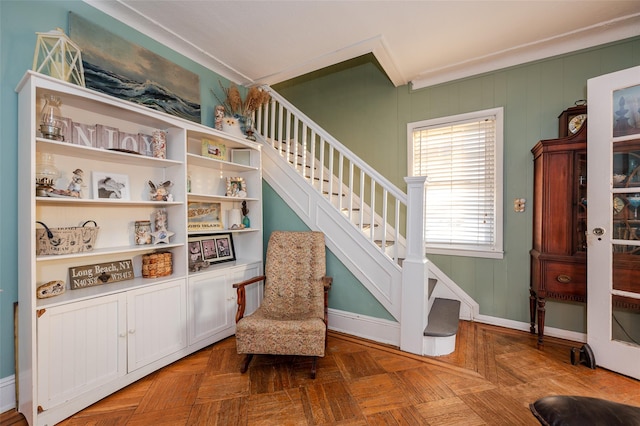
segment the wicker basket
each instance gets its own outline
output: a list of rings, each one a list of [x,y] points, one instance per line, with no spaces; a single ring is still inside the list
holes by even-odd
[[[142,255],[142,276],[145,278],[156,278],[171,275],[172,271],[172,252],[157,252],[152,254]]]
[[[94,220],[85,221],[82,226],[76,227],[50,228],[46,226],[43,222],[37,221],[36,223],[41,225],[45,228],[36,228],[36,255],[59,255],[93,251],[99,228]],[[94,227],[86,227],[88,223],[93,223]]]

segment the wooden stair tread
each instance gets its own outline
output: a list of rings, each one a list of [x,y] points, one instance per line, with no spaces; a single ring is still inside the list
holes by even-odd
[[[437,337],[446,337],[454,335],[457,333],[459,321],[460,301],[450,299],[436,298],[429,313],[428,324],[424,331],[424,336]]]

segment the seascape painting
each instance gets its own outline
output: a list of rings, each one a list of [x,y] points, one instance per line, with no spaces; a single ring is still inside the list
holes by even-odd
[[[135,45],[87,20],[73,13],[69,13],[69,28],[70,38],[81,48],[86,87],[98,91],[160,111],[201,124],[200,88],[198,75],[189,71],[142,47]]]

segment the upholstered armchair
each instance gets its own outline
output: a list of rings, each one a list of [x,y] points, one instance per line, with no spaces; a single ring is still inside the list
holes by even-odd
[[[327,311],[328,293],[333,279],[325,276],[326,268],[324,234],[320,232],[306,232],[274,231],[270,237],[267,250],[265,266],[265,275],[252,278],[233,285],[237,290],[236,338],[237,352],[246,355],[241,368],[242,373],[246,372],[254,354],[289,355],[311,356],[312,360],[311,378],[315,378],[317,358],[324,356],[327,332]],[[260,306],[253,314],[244,317],[245,305],[245,287],[264,280],[264,297]]]

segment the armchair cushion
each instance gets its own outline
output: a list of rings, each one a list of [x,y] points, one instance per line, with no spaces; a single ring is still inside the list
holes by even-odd
[[[241,320],[237,325],[236,333],[243,337],[236,338],[237,352],[245,354],[299,355],[312,356],[324,356],[325,346],[325,324],[321,318],[312,318],[304,320],[276,320],[264,317],[259,311]]]

